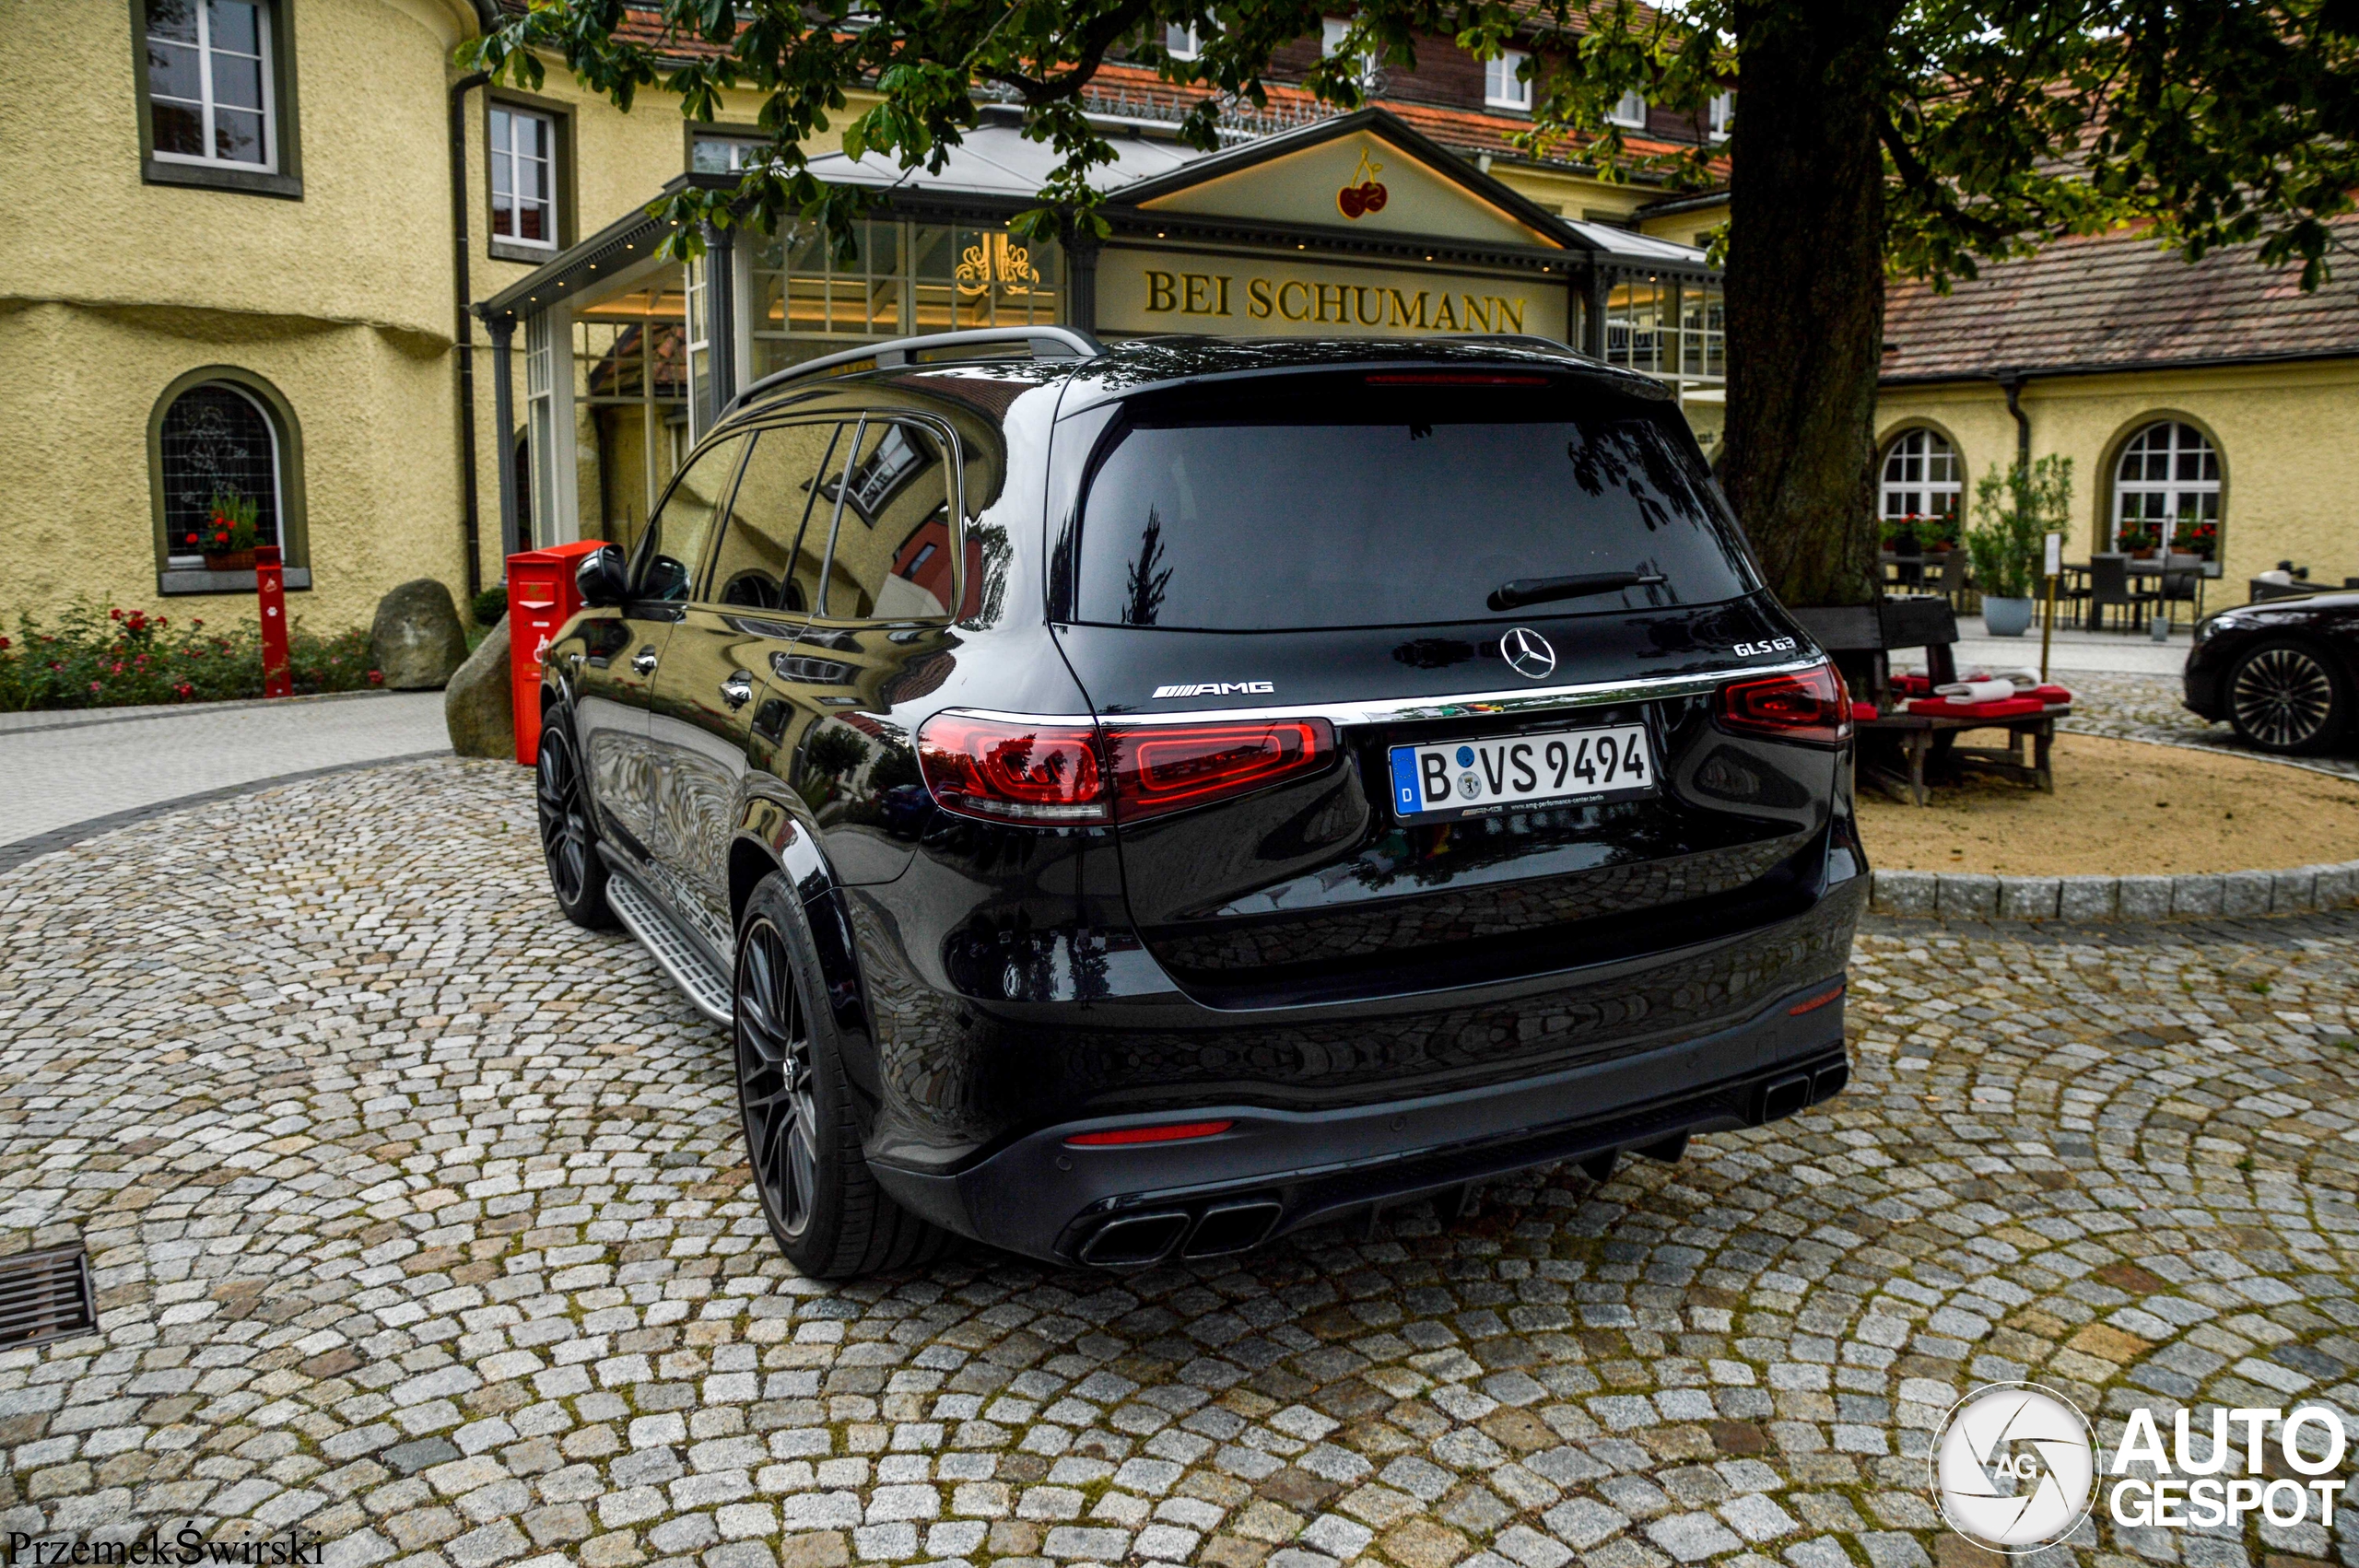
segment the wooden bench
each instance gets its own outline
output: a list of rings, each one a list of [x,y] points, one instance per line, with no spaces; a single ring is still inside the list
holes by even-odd
[[[1860,753],[1859,776],[1895,798],[1920,807],[1931,803],[1926,773],[1931,761],[1980,769],[2031,785],[2044,792],[2054,792],[2051,759],[2055,721],[2071,713],[2070,704],[2051,704],[2040,714],[1999,718],[1915,714],[1900,710],[1858,723],[1860,733],[1889,733],[1898,737],[1903,768],[1897,771],[1871,757],[1864,747]],[[1955,743],[1961,732],[1978,729],[2002,729],[2009,733],[2005,747],[1962,746]],[[2023,753],[2028,740],[2032,755],[2027,763]]]

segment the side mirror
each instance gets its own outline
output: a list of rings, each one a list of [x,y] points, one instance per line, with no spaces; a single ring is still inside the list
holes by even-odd
[[[593,607],[606,607],[622,604],[628,593],[628,564],[621,547],[615,544],[606,544],[594,553],[583,558],[577,573],[577,586],[582,603]]]

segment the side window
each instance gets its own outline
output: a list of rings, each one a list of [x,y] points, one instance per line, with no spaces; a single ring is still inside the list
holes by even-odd
[[[827,556],[824,599],[817,613],[836,620],[903,620],[946,616],[955,595],[956,562],[952,538],[954,479],[950,453],[934,429],[914,421],[873,418],[863,426],[843,482]]]
[[[721,603],[771,611],[807,612],[815,604],[833,501],[819,499],[823,487],[831,497],[858,423],[828,421],[771,427],[758,431],[729,509],[707,598]]]
[[[688,598],[731,482],[747,439],[737,434],[716,442],[695,456],[677,477],[649,523],[639,548],[631,597],[638,602],[686,602]]]

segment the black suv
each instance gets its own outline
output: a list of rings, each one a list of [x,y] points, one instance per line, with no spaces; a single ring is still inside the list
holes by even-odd
[[[629,554],[612,544],[583,561],[584,611],[547,649],[537,797],[555,893],[577,923],[625,922],[707,1013],[731,1025],[750,1164],[774,1234],[799,1270],[832,1276],[915,1262],[953,1231],[1040,1258],[1120,1268],[1241,1251],[1297,1225],[1431,1196],[1449,1213],[1473,1182],[1563,1160],[1602,1175],[1623,1151],[1675,1159],[1689,1134],[1785,1117],[1842,1087],[1844,965],[1868,878],[1850,805],[1848,697],[1830,663],[1766,591],[1684,421],[1661,386],[1543,343],[1151,340],[1111,347],[1062,329],[909,340],[805,365],[749,388],[698,445]]]

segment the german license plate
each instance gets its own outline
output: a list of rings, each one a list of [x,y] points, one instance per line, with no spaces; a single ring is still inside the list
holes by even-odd
[[[1636,724],[1392,747],[1390,752],[1392,802],[1399,817],[1429,821],[1484,814],[1527,805],[1589,804],[1653,794],[1657,781],[1646,729]]]

